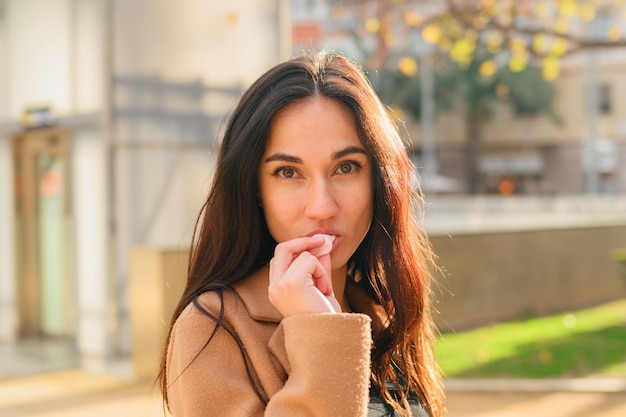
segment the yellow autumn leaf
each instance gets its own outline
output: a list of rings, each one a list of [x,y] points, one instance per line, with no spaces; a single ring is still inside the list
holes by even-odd
[[[513,53],[520,54],[526,52],[527,47],[526,42],[524,39],[520,38],[511,38],[509,41],[509,47]]]
[[[607,37],[609,41],[614,42],[620,39],[621,35],[621,32],[619,28],[615,26],[613,26],[608,30],[607,35]]]
[[[557,57],[561,56],[567,51],[568,47],[568,40],[562,37],[557,37],[553,42],[550,53],[552,56]]]
[[[442,34],[439,26],[435,24],[430,24],[423,29],[421,34],[424,41],[431,44],[436,44],[440,39]]]
[[[496,63],[492,60],[487,60],[481,64],[479,68],[479,72],[483,77],[487,78],[491,78],[497,71],[497,67]]]
[[[543,60],[542,78],[547,81],[551,81],[556,79],[560,72],[560,62],[558,58],[552,57],[548,57]]]
[[[550,10],[549,6],[546,1],[537,1],[535,7],[535,12],[537,16],[544,18],[548,16],[550,12]]]
[[[239,16],[237,12],[229,12],[226,17],[227,25],[232,28],[236,26],[239,20]]]
[[[411,77],[417,74],[418,70],[418,62],[412,57],[406,56],[401,58],[398,62],[398,68],[402,74],[407,75],[405,76]]]
[[[526,55],[518,54],[513,54],[509,60],[508,66],[512,73],[513,72],[520,72],[526,69],[528,63],[528,59]]]
[[[472,22],[472,26],[477,30],[482,30],[486,27],[489,20],[488,16],[481,14],[479,14],[474,18]]]
[[[567,33],[569,29],[569,20],[563,18],[559,18],[556,22],[554,26],[554,30],[558,33],[563,34]]]
[[[560,7],[559,5],[560,13],[561,15],[569,17],[576,15],[578,12],[578,7],[577,3],[573,0],[565,0],[560,2]]]
[[[546,51],[548,42],[548,39],[546,35],[541,33],[539,33],[533,36],[533,48],[535,52],[540,53]]]
[[[376,18],[370,17],[372,18],[367,18],[365,21],[365,28],[367,32],[373,33],[378,31],[380,27],[380,21]]]
[[[469,60],[471,63],[471,58],[476,46],[475,40],[470,39],[466,38],[463,38],[456,41],[453,46],[450,54],[452,58],[459,62],[463,62]]]
[[[503,41],[502,36],[499,32],[498,32],[493,31],[488,34],[486,45],[487,43],[487,48],[490,53],[495,54],[500,51],[501,46]]]
[[[590,22],[591,21],[595,18],[596,14],[596,11],[592,4],[587,3],[585,3],[579,6],[579,14],[582,19],[586,22]]]
[[[420,25],[422,21],[422,17],[416,12],[412,10],[411,10],[404,12],[404,20],[407,25],[411,27],[416,27]]]

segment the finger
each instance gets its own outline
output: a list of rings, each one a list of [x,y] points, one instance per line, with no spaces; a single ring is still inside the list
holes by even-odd
[[[282,271],[277,269],[275,259],[270,262],[270,286],[288,287],[292,289],[313,287],[317,288],[319,285],[326,289],[327,284],[323,281],[326,276],[326,272],[317,257],[313,256],[310,252],[304,251],[297,256],[289,265],[286,270]]]
[[[314,238],[320,237],[324,238],[324,243],[320,247],[312,249],[311,253],[318,257],[328,254],[332,251],[333,241],[335,240],[335,236],[331,235],[323,234],[318,234],[311,236]]]
[[[305,280],[303,282],[311,283],[321,292],[326,296],[331,295],[333,291],[330,269],[330,255],[325,255],[321,257],[316,257],[306,250],[297,256],[284,273],[285,276],[291,276],[296,279],[299,277]]]
[[[305,283],[314,286],[325,295],[332,293],[332,286],[330,277],[320,260],[309,252],[305,251],[298,255],[297,257],[288,268],[284,275],[284,279],[300,279]]]
[[[289,240],[278,244],[275,249],[274,257],[272,261],[275,270],[280,273],[286,271],[297,256],[306,251],[310,251],[325,244],[325,239],[322,237],[303,237]]]
[[[296,313],[319,312],[336,312],[340,311],[332,299],[334,295],[325,295],[318,287],[324,288],[324,292],[329,292],[329,285],[327,275],[318,259],[306,251],[296,257],[285,273],[270,280],[270,284],[268,289],[270,301],[285,317]],[[270,264],[270,276],[275,275]]]
[[[325,277],[320,279],[319,285],[316,284],[321,292],[325,295],[331,295],[333,292],[332,284],[331,260],[330,254],[326,254],[317,258],[325,273]]]

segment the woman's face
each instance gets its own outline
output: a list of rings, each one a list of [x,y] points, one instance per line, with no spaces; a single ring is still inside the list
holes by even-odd
[[[292,239],[321,233],[335,236],[331,257],[333,270],[343,267],[359,245],[369,229],[373,213],[373,197],[372,168],[369,155],[359,139],[351,111],[331,99],[318,96],[291,104],[277,113],[272,122],[268,144],[260,164],[260,196],[267,224],[271,234],[278,243]]]

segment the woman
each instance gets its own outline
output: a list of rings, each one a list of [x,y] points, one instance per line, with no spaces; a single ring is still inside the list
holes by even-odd
[[[415,215],[412,166],[394,125],[361,70],[339,53],[320,52],[281,63],[260,77],[242,97],[225,130],[212,187],[196,227],[186,288],[173,316],[159,378],[165,400],[175,417],[218,416],[311,416],[428,415],[436,417],[445,415],[443,391],[431,346],[434,332],[430,311],[429,292],[434,257],[427,239],[420,231]]]

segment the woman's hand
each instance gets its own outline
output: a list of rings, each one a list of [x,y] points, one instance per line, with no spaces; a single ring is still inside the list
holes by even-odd
[[[270,301],[279,311],[285,317],[296,314],[303,313],[341,312],[341,308],[333,293],[330,263],[330,254],[318,251],[325,243],[324,236],[297,238],[281,243],[276,246],[274,258],[270,262],[269,277],[270,283],[268,291]],[[314,253],[320,254],[316,257]]]

